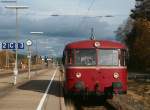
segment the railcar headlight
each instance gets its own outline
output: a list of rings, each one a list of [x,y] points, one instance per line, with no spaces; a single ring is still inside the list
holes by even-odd
[[[79,72],[77,72],[76,75],[77,78],[81,78],[81,73]]]
[[[115,79],[119,78],[119,73],[115,72],[113,75]]]
[[[100,48],[100,42],[95,42],[94,46],[98,48],[99,46]]]

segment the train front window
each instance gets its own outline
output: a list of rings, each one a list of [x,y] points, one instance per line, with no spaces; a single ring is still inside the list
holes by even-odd
[[[100,49],[98,52],[98,65],[105,66],[118,66],[119,64],[119,55],[118,50],[110,49]]]
[[[79,49],[74,52],[76,52],[75,63],[76,66],[95,66],[96,64],[96,50],[94,49]]]

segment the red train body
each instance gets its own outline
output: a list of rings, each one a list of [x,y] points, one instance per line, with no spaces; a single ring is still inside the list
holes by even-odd
[[[126,56],[126,47],[122,44],[118,42],[111,41],[93,40],[85,40],[83,41],[73,42],[67,45],[66,46],[64,50],[63,59],[64,66],[65,70],[65,76],[64,89],[67,94],[73,93],[74,94],[90,94],[109,95],[126,93],[127,89],[127,70],[125,62]]]

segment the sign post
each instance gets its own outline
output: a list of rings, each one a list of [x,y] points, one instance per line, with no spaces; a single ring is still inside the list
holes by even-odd
[[[31,52],[30,48],[32,44],[32,41],[31,40],[27,40],[26,44],[28,47],[28,57],[27,55],[28,61],[28,75],[29,81],[31,77],[30,73],[31,69]]]
[[[18,43],[12,42],[3,42],[1,43],[2,49],[6,49],[7,50],[8,49],[15,50],[16,55],[15,68],[13,70],[14,76],[13,74],[14,80],[13,84],[16,85],[17,81],[18,71],[18,63],[17,59],[18,61],[17,55],[18,57],[18,53],[16,51],[19,49],[24,49],[24,43],[22,43],[16,42]],[[7,59],[8,55],[6,51],[6,66],[9,66],[9,60]]]

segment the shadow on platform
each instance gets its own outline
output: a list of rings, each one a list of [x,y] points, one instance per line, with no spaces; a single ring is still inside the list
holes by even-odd
[[[45,93],[46,90],[50,82],[49,80],[32,80],[18,87],[18,89],[25,90],[33,91],[38,92]],[[51,84],[48,94],[54,95],[58,97],[63,97],[63,94],[61,93],[62,87],[62,82],[60,81],[53,80],[53,82]]]

